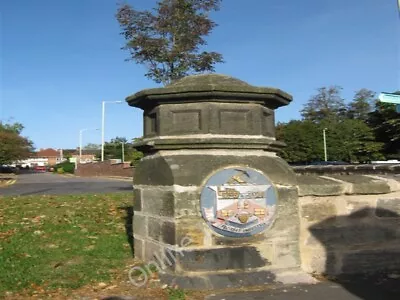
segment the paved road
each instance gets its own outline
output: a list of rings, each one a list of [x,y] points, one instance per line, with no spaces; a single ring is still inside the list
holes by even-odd
[[[60,194],[73,194],[96,193],[101,193],[124,192],[132,190],[132,183],[128,181],[122,181],[114,179],[94,178],[71,177],[49,173],[30,173],[28,174],[22,174],[18,175],[17,182],[12,186],[0,189],[0,195],[9,196],[18,195],[22,196],[26,195],[41,194],[47,194],[51,195]]]
[[[288,286],[260,291],[228,293],[212,295],[207,296],[205,300],[293,300],[400,300],[400,279],[384,279],[380,278],[363,281],[354,280],[350,281],[344,281],[340,283],[328,282],[323,282],[312,285],[298,285]]]

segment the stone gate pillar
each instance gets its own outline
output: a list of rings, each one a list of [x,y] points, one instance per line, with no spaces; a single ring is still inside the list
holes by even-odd
[[[299,225],[296,178],[290,166],[275,154],[284,145],[275,139],[274,109],[291,103],[292,97],[279,89],[255,87],[237,79],[221,75],[197,75],[187,77],[163,88],[147,89],[127,98],[128,105],[144,109],[144,140],[134,146],[146,154],[136,169],[134,179],[134,248],[136,258],[159,268],[161,280],[168,283],[174,283],[185,288],[223,288],[236,286],[259,285],[274,282],[290,282],[300,280],[300,263],[298,245]]]

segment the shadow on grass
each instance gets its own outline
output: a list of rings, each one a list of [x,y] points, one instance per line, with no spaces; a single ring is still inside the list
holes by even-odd
[[[118,207],[118,209],[123,210],[125,210],[124,225],[128,243],[129,243],[132,255],[134,258],[134,254],[133,235],[133,221],[134,211],[133,206],[121,206],[123,207]]]

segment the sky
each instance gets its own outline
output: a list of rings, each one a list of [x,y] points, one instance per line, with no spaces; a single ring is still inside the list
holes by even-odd
[[[115,16],[117,8],[116,0],[0,0],[0,119],[4,122],[21,122],[25,127],[23,134],[32,140],[37,148],[74,148],[78,146],[80,130],[101,128],[101,101],[124,101],[122,104],[106,104],[105,140],[118,136],[129,138],[142,136],[142,111],[128,106],[124,100],[128,96],[146,88],[158,87],[145,77],[146,68],[131,61],[127,63],[128,53],[120,49],[125,43]],[[207,50],[223,53],[225,63],[216,65],[216,72],[236,77],[253,85],[279,88],[294,96],[291,104],[276,111],[276,120],[282,122],[300,118],[300,111],[308,99],[322,86],[338,85],[343,87],[343,97],[350,101],[356,89],[367,88],[377,92],[400,90],[400,22],[396,0],[338,0],[332,1],[310,0],[223,0],[221,10],[212,14],[212,18],[218,25],[207,39],[208,43]],[[83,143],[101,143],[101,131],[90,130],[83,133]],[[156,0],[126,0],[138,9],[150,9],[155,6]]]

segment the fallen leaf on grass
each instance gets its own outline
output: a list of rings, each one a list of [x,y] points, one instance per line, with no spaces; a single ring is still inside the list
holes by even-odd
[[[43,287],[36,285],[38,284],[32,283],[31,286],[31,288],[35,290],[36,293],[44,293],[45,291],[43,288]]]
[[[40,223],[41,222],[44,217],[45,219],[45,216],[35,216],[37,217],[33,217],[31,221],[34,223]]]
[[[108,211],[108,215],[110,215],[114,216],[118,213],[116,208],[114,207],[110,207]]]
[[[91,245],[84,248],[85,251],[89,251],[95,249],[95,246],[93,245]]]
[[[106,290],[110,290],[114,289],[118,287],[117,285],[113,285],[108,287],[107,286]]]
[[[13,235],[16,231],[16,229],[11,229],[5,232],[0,232],[0,239],[5,239]]]
[[[54,263],[53,268],[57,268],[63,265],[63,263],[61,262],[59,262],[55,264]]]
[[[15,253],[14,256],[20,258],[24,257],[28,257],[28,258],[32,256],[26,253]]]

